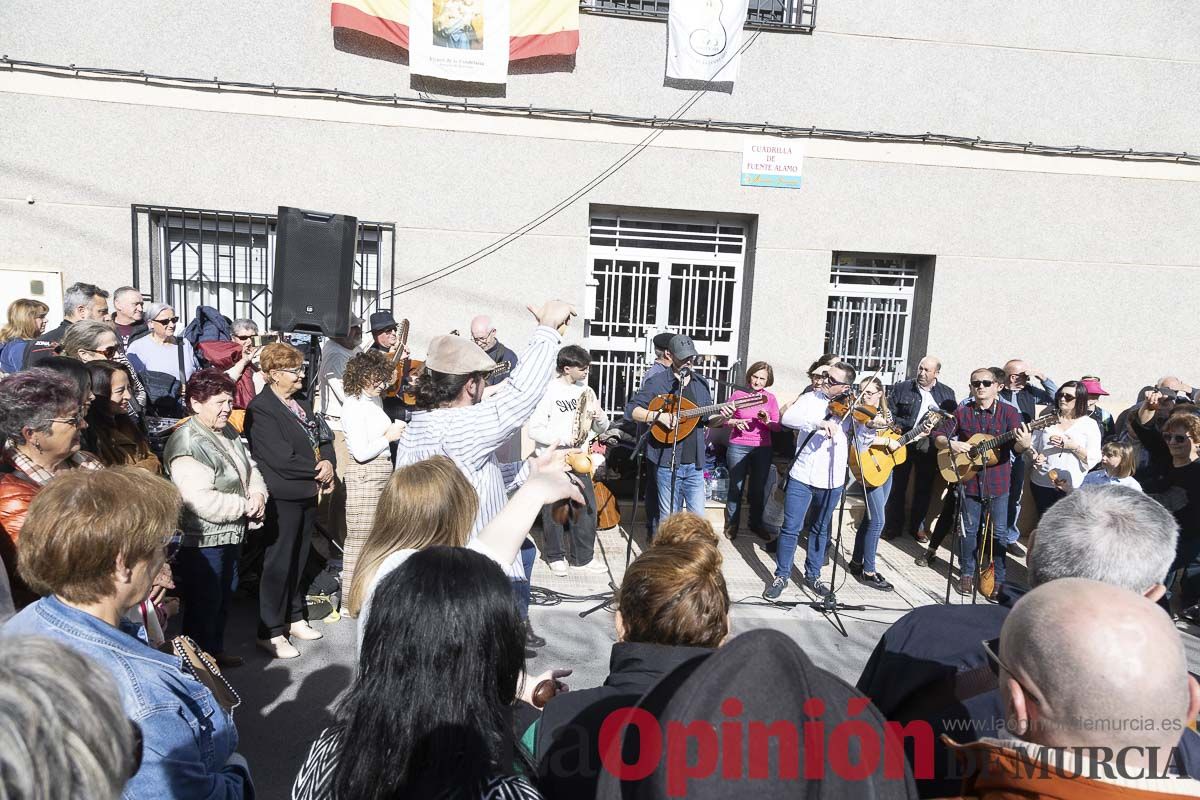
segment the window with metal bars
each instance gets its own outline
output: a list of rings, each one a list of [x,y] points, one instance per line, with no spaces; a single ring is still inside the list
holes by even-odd
[[[783,30],[810,34],[814,28],[817,0],[749,0],[746,27],[754,29]],[[580,11],[588,13],[642,19],[664,19],[668,16],[669,0],[580,0]]]
[[[185,325],[198,305],[212,306],[231,319],[251,319],[264,331],[269,330],[275,253],[276,215],[268,214],[134,204],[132,208],[133,285],[156,300],[171,303]],[[353,309],[362,318],[378,305],[381,287],[394,286],[394,225],[387,223],[360,221],[358,226],[353,284]]]

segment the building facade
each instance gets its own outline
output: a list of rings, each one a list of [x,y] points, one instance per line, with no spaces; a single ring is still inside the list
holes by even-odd
[[[648,338],[664,328],[691,332],[713,372],[736,375],[760,358],[774,363],[781,394],[801,388],[809,361],[832,350],[894,378],[909,376],[927,351],[943,360],[943,379],[962,392],[970,369],[1020,356],[1060,380],[1092,372],[1123,402],[1164,373],[1195,379],[1200,270],[1200,166],[1193,157],[1140,157],[1135,154],[1197,152],[1200,20],[1185,3],[1142,0],[1010,5],[940,0],[925,3],[820,1],[792,9],[791,25],[749,29],[733,86],[681,87],[664,79],[666,27],[662,19],[582,13],[578,55],[542,63],[514,62],[501,92],[434,84],[409,75],[404,52],[331,29],[328,4],[146,4],[130,2],[51,4],[12,0],[0,7],[8,64],[0,64],[0,264],[13,297],[41,275],[114,287],[132,282],[186,314],[200,302],[267,322],[276,207],[291,206],[355,215],[359,220],[358,308],[388,307],[411,321],[413,347],[490,312],[504,342],[518,350],[529,327],[526,305],[557,296],[578,303],[584,323],[571,335],[593,349],[605,407],[618,408],[648,353]],[[801,189],[741,186],[742,149],[755,142],[804,142]],[[998,149],[920,141],[925,133],[1031,145]],[[1130,158],[1045,154],[1042,145],[1135,152]],[[845,130],[843,137],[778,138],[775,126]],[[71,69],[69,65],[182,78],[145,80]],[[322,96],[231,85],[327,88]],[[919,135],[913,141],[865,135],[867,131]],[[631,2],[588,0],[586,5],[629,9]],[[691,125],[650,124],[677,116]]]

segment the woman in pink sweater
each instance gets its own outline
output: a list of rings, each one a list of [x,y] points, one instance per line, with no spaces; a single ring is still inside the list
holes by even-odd
[[[771,432],[781,430],[779,406],[776,397],[765,389],[774,383],[773,369],[769,363],[761,361],[752,364],[746,373],[745,382],[753,391],[735,390],[727,400],[731,401],[757,394],[767,401],[761,405],[738,409],[725,424],[731,427],[727,457],[729,481],[724,534],[731,540],[736,538],[739,527],[740,508],[744,485],[748,483],[751,531],[764,538],[769,537],[763,523],[763,512],[765,504],[768,474],[772,456]]]

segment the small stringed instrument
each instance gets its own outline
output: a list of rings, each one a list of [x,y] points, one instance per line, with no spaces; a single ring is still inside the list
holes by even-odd
[[[417,361],[410,358],[401,358],[406,346],[410,328],[409,319],[402,319],[398,326],[398,340],[391,357],[392,364],[395,370],[395,379],[385,396],[391,398],[403,396],[404,402],[409,403],[408,394],[404,391],[410,381],[411,376],[423,365],[423,361]]]
[[[999,459],[994,450],[1014,439],[1017,429],[995,436],[984,433],[975,434],[966,441],[971,447],[970,452],[955,454],[949,447],[938,449],[938,469],[947,483],[956,483],[960,478],[965,481],[977,474],[985,466],[990,468],[996,465]],[[1058,422],[1058,413],[1051,413],[1029,423],[1030,430],[1037,430],[1048,427]],[[957,464],[958,476],[954,473]]]
[[[884,485],[896,466],[906,462],[906,446],[929,434],[933,427],[945,418],[945,413],[931,408],[908,433],[901,435],[891,430],[881,430],[876,432],[876,436],[897,441],[900,447],[893,453],[883,446],[873,445],[861,451],[856,448],[851,448],[849,454],[850,468],[856,480],[872,488]]]
[[[672,445],[678,440],[686,438],[695,428],[699,422],[699,418],[719,411],[723,408],[730,406],[736,409],[752,407],[766,403],[766,398],[761,395],[750,395],[729,402],[697,407],[694,402],[685,397],[680,398],[678,411],[675,402],[677,397],[673,394],[662,394],[652,399],[646,410],[652,413],[658,411],[674,414],[677,418],[676,426],[673,430],[656,421],[650,429],[655,440],[663,444]]]

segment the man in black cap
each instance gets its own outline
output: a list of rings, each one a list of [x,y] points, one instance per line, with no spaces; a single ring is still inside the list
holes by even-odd
[[[664,444],[652,436],[647,442],[646,457],[655,467],[654,475],[657,485],[659,518],[663,519],[672,513],[684,509],[700,515],[704,514],[704,462],[705,440],[703,426],[723,424],[733,413],[733,406],[724,406],[720,412],[700,416],[700,423],[685,438],[679,439],[676,445]],[[679,423],[678,415],[663,411],[650,411],[649,406],[656,397],[662,395],[676,395],[682,387],[682,397],[700,407],[712,405],[712,395],[707,379],[690,366],[698,354],[691,338],[681,333],[670,338],[667,349],[672,366],[647,378],[632,401],[631,418],[638,422],[657,427],[664,432],[674,430]],[[672,480],[673,464],[675,484],[672,498]]]
[[[642,377],[642,384],[660,374],[670,372],[671,362],[667,347],[674,334],[670,332],[663,332],[654,336],[652,342],[655,355],[655,359]],[[647,539],[652,538],[658,523],[658,501],[657,486],[653,471],[651,471],[648,479],[644,483],[643,506],[645,514]],[[625,406],[623,415],[626,420],[636,421],[633,416],[635,391]],[[646,432],[644,426],[638,425],[638,439]]]

